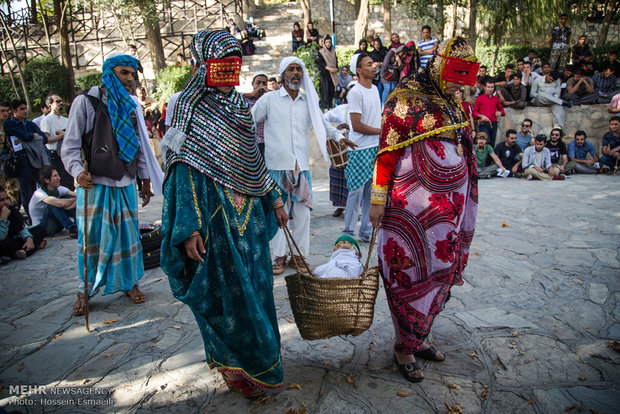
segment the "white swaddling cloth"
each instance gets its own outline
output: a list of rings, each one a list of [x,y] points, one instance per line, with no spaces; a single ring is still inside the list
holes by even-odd
[[[348,249],[339,249],[333,252],[329,262],[319,266],[314,271],[314,276],[321,278],[355,278],[361,275],[363,271],[363,267],[355,251]]]

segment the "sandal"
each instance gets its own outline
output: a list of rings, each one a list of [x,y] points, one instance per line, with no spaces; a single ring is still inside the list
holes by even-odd
[[[244,379],[234,381],[229,378],[223,373],[222,374],[224,379],[229,390],[236,392],[248,399],[254,400],[264,395],[266,391],[265,390],[255,386],[248,381]]]
[[[415,361],[412,363],[403,364],[401,365],[398,360],[395,354],[394,359],[400,372],[407,381],[418,383],[424,381],[424,377],[418,378],[412,377],[408,374],[418,371],[422,371],[420,365]]]
[[[428,346],[430,347],[415,353],[414,352],[414,356],[417,358],[421,358],[425,360],[430,361],[441,362],[445,360],[445,356],[444,355],[444,359],[438,359],[437,355],[441,353],[438,350],[431,346]]]
[[[134,285],[134,286],[131,291],[125,291],[124,294],[129,297],[130,297],[133,303],[136,304],[140,304],[145,302],[146,300],[146,295],[138,289],[138,287]]]
[[[309,274],[311,270],[310,268],[306,267],[307,262],[305,262],[301,256],[299,256],[293,255],[289,261],[288,265],[296,269],[298,273],[305,273]]]
[[[283,273],[286,265],[286,258],[287,257],[284,256],[280,257],[276,257],[272,265],[273,276],[274,275],[279,275]]]
[[[77,295],[77,299],[73,307],[73,315],[76,316],[83,316],[86,312],[85,307],[86,309],[85,296],[83,293],[78,292]]]

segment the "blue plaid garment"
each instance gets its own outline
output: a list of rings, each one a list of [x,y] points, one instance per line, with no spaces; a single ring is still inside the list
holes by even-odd
[[[120,55],[109,58],[104,61],[102,69],[103,73],[102,78],[102,83],[106,90],[107,104],[112,127],[119,146],[119,156],[123,161],[130,162],[134,159],[139,147],[138,138],[130,117],[137,105],[133,100],[127,91],[113,72],[113,68],[119,66],[127,66],[137,70],[138,63],[137,59],[128,55]]]

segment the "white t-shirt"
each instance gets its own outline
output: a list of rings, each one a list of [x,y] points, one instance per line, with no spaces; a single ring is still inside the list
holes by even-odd
[[[51,113],[45,116],[41,122],[40,129],[44,132],[48,133],[51,136],[57,136],[56,131],[61,130],[65,130],[67,126],[68,120],[66,117]],[[57,151],[58,141],[50,143],[46,144],[48,150]]]
[[[29,204],[29,213],[32,220],[32,225],[38,225],[41,221],[46,208],[47,208],[48,204],[42,201],[46,198],[51,196],[40,188],[38,188],[33,194]],[[58,186],[59,197],[57,198],[62,198],[70,190],[63,186]]]
[[[171,95],[167,104],[166,109],[165,126],[166,126],[170,127],[171,125],[174,113],[176,102],[182,91],[180,91]]]
[[[374,128],[381,128],[381,102],[377,87],[373,85],[369,89],[358,83],[351,90],[347,96],[349,117],[351,113],[357,113],[361,114],[361,123]],[[374,147],[379,145],[379,135],[367,135],[354,131],[352,128],[349,134],[349,139],[359,146],[355,150],[360,150]]]

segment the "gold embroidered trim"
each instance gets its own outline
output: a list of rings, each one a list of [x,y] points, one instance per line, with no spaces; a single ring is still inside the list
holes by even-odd
[[[242,195],[242,201],[243,199],[241,206],[238,206],[236,200],[235,196],[228,188],[224,188],[224,191],[231,204],[236,211],[237,215],[241,215],[246,205],[247,201],[247,197]]]
[[[436,120],[432,114],[428,113],[423,117],[423,119],[421,123],[422,128],[426,131],[432,130],[435,126],[436,124]]]
[[[390,128],[387,135],[386,136],[386,143],[390,146],[396,145],[398,142],[399,135],[394,129],[390,127]]]
[[[409,134],[410,139],[402,142],[379,150],[377,154],[378,155],[384,152],[399,149],[407,146],[415,142],[420,141],[431,136],[438,135],[447,131],[452,131],[458,128],[469,126],[469,122],[465,122],[442,127],[422,134],[415,135],[415,131],[411,131]]]
[[[393,112],[393,114],[402,120],[405,120],[406,117],[408,112],[408,106],[401,101],[399,100],[397,103]]]
[[[190,169],[189,174],[189,175],[191,186],[193,196],[194,206],[196,213],[198,217],[198,229],[199,231],[202,227],[202,222],[200,210],[198,204],[197,196],[194,183],[192,171]]]

